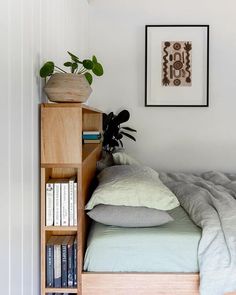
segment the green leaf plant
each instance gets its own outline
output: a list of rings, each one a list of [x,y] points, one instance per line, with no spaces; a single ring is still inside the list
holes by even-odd
[[[71,70],[68,72],[57,66],[52,61],[48,61],[41,67],[40,72],[40,76],[45,79],[50,76],[54,73],[64,73],[83,74],[87,80],[90,85],[91,85],[93,81],[93,77],[91,73],[91,71],[94,75],[98,76],[102,76],[104,72],[103,67],[98,61],[96,57],[97,56],[92,56],[92,59],[89,59],[81,60],[75,55],[68,51],[68,55],[69,55],[71,60],[64,63],[64,66],[69,69]]]

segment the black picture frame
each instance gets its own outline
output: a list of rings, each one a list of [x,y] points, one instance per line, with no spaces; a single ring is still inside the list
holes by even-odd
[[[183,25],[146,25],[145,28],[145,107],[209,107],[209,44],[210,26],[208,25],[185,25],[181,24]],[[148,29],[155,27],[159,27],[157,28],[164,27],[180,27],[178,28],[185,27],[195,27],[193,28],[200,27],[205,28],[207,36],[206,37],[206,84],[205,99],[205,103],[201,104],[149,104],[147,96],[148,90]]]

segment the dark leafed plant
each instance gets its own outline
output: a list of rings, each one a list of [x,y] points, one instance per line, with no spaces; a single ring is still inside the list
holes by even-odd
[[[124,136],[129,138],[130,139],[136,141],[135,137],[130,134],[130,132],[137,132],[136,130],[126,126],[124,127],[120,125],[128,121],[130,117],[130,113],[126,110],[122,110],[118,115],[116,115],[112,112],[108,114],[103,113],[103,132],[104,130],[103,139],[103,149],[108,152],[110,152],[114,151],[115,147],[123,147],[123,143],[122,140]]]
[[[103,69],[102,65],[98,61],[95,55],[91,59],[87,59],[81,60],[75,55],[70,52],[68,52],[69,55],[71,60],[64,63],[64,66],[70,69],[70,73],[79,74],[83,74],[86,78],[90,85],[91,83],[92,85],[93,77],[91,73],[91,72],[97,76],[102,76],[103,74]],[[56,72],[63,73],[67,73],[67,71],[66,71],[61,68],[57,66],[51,61],[47,61],[42,67],[40,70],[40,75],[43,79],[44,78],[51,76],[52,74]]]

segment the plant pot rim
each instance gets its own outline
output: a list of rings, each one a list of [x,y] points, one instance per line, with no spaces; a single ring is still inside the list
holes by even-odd
[[[84,76],[84,74],[70,73],[54,73],[50,76],[58,75],[69,76]]]

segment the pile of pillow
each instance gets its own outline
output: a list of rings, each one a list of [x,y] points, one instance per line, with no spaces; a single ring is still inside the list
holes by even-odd
[[[167,211],[178,207],[179,203],[175,195],[160,181],[158,173],[149,167],[142,166],[136,161],[122,152],[112,156],[116,165],[104,169],[98,176],[99,185],[95,190],[85,209],[90,210],[87,214],[95,221],[108,225],[127,227],[145,227],[158,226],[173,221],[173,218],[169,215]],[[126,166],[123,164],[125,159]]]

